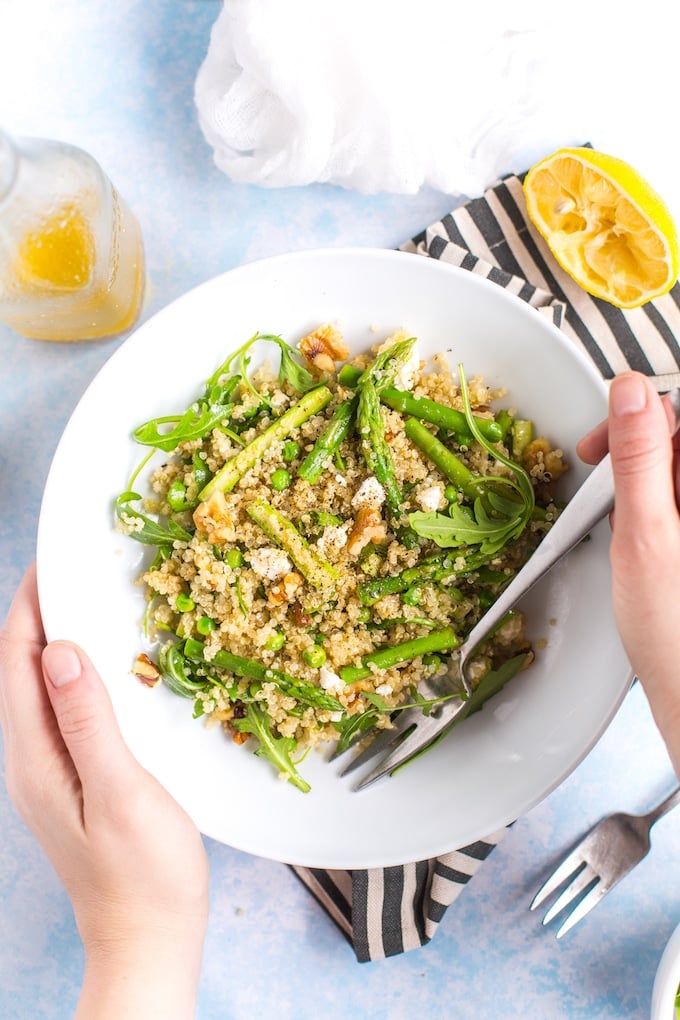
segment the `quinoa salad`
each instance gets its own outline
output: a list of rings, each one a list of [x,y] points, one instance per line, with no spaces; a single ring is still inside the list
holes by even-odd
[[[141,423],[133,438],[149,450],[116,502],[117,529],[150,548],[141,578],[147,602],[138,653],[131,670],[149,688],[162,684],[191,703],[194,716],[223,727],[227,737],[269,761],[278,775],[306,793],[303,758],[319,745],[343,750],[368,732],[390,726],[395,712],[415,702],[427,711],[438,701],[461,694],[456,689],[428,702],[417,692],[420,680],[447,673],[448,658],[534,550],[559,513],[557,481],[567,468],[562,454],[504,396],[455,363],[455,350],[441,353],[427,365],[419,359],[417,338],[403,331],[378,340],[372,349],[353,358],[340,329],[326,324],[300,339],[257,333],[219,365],[188,409]],[[513,610],[474,656],[466,672],[473,690],[467,716],[534,659],[522,613]],[[254,353],[262,367],[251,370]]]

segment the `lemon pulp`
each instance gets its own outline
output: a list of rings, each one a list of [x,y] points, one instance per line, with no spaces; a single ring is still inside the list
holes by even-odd
[[[585,148],[560,149],[534,166],[527,175],[524,186],[528,214],[562,268],[588,292],[621,308],[634,308],[669,291],[678,277],[678,242],[676,229],[668,209],[654,190],[632,167],[617,158]]]

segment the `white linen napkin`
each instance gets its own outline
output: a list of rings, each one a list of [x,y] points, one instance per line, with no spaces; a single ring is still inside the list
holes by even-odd
[[[614,64],[610,18],[585,0],[573,0],[568,9],[534,0],[461,5],[449,0],[274,0],[226,0],[213,28],[208,51],[195,81],[195,100],[203,133],[214,150],[215,162],[233,181],[280,187],[326,181],[364,192],[414,193],[425,184],[449,194],[477,195],[503,172],[524,167],[571,137],[592,134],[596,129],[598,82]],[[598,52],[587,75],[574,74],[574,61],[583,53],[582,16],[586,18],[588,43]],[[626,20],[617,23],[618,42],[625,47]],[[617,86],[617,98],[626,103],[626,79]]]

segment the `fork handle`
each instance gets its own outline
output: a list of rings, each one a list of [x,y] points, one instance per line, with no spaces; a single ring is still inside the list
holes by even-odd
[[[610,455],[608,453],[581,485],[527,562],[501,594],[489,610],[470,632],[459,651],[460,668],[463,672],[465,659],[501,621],[508,611],[558,562],[569,552],[612,510],[614,503],[614,479]],[[674,435],[680,426],[680,388],[669,391],[668,400],[676,416],[670,433]]]
[[[680,784],[656,807],[644,816],[650,827],[660,818],[680,803]]]

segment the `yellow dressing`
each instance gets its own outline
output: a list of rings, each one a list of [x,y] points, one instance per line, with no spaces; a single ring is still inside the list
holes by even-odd
[[[46,287],[72,291],[85,287],[91,279],[95,258],[94,240],[86,218],[74,202],[70,201],[59,208],[37,227],[26,234],[18,250],[16,272],[16,277],[24,287]]]

